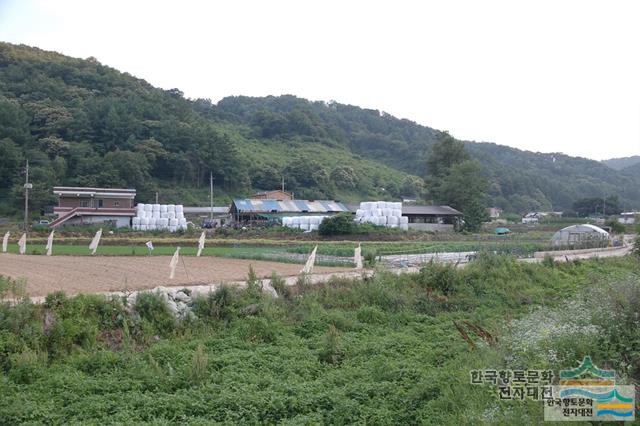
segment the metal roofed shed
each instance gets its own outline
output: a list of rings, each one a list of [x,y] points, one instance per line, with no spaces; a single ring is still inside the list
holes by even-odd
[[[458,229],[461,224],[463,215],[460,211],[448,206],[424,205],[402,205],[402,216],[408,217],[408,228],[425,231],[448,232]]]
[[[271,219],[284,216],[309,215],[329,215],[344,212],[349,212],[348,208],[340,202],[328,200],[286,200],[264,199],[234,199],[230,208],[230,212],[233,219],[238,222],[258,221]]]
[[[575,246],[587,248],[596,246],[599,247],[608,245],[610,236],[608,232],[597,226],[589,224],[579,224],[566,227],[556,232],[552,238],[552,243],[557,246]]]

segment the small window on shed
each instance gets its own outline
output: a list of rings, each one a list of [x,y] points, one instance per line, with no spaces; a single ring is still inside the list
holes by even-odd
[[[115,206],[113,207],[118,207],[120,206],[120,202],[118,201],[114,201],[113,205]]]

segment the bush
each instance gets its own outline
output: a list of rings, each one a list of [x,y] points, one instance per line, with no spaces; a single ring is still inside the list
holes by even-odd
[[[624,234],[625,232],[625,226],[614,219],[612,219],[606,222],[606,226],[609,226],[613,234]]]
[[[422,267],[418,276],[418,281],[422,286],[432,288],[440,291],[445,295],[449,295],[453,293],[459,285],[460,279],[455,265],[440,263],[431,261],[423,267]]]
[[[168,334],[175,328],[175,318],[167,305],[165,300],[161,294],[150,292],[139,292],[136,298],[135,309],[142,319],[150,323],[150,324],[158,334]]]
[[[321,223],[318,230],[319,234],[323,236],[344,235],[353,234],[356,227],[351,213],[341,213],[329,218],[325,218]]]
[[[233,289],[225,285],[221,285],[216,291],[210,293],[205,297],[199,297],[194,300],[193,312],[200,318],[212,318],[218,320],[222,320],[229,321],[233,315],[233,305],[235,297]]]

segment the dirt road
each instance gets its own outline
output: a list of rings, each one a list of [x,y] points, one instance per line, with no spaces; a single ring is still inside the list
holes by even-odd
[[[182,257],[173,280],[169,279],[169,268],[170,256],[133,257],[129,256],[53,256],[19,255],[4,253],[0,255],[0,275],[26,279],[28,296],[42,296],[57,290],[64,290],[68,295],[80,293],[97,293],[130,290],[150,289],[159,286],[180,286],[209,284],[246,279],[249,265],[253,267],[259,277],[268,277],[274,270],[281,276],[293,276],[300,272],[302,265],[263,261],[232,259],[207,256],[198,258],[189,256]],[[345,270],[341,268],[316,267],[314,271],[320,273],[327,273]]]

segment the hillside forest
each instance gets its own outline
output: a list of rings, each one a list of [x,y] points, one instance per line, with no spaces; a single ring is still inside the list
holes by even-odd
[[[152,201],[157,191],[161,201],[204,206],[208,201],[209,174],[213,172],[216,202],[226,203],[234,196],[246,196],[255,191],[278,188],[283,184],[299,198],[357,201],[368,199],[395,200],[407,197],[429,203],[448,204],[468,212],[495,205],[509,212],[522,213],[534,210],[569,210],[581,199],[614,197],[622,210],[640,206],[640,176],[633,165],[616,170],[604,163],[555,153],[534,153],[498,145],[456,140],[453,135],[378,111],[332,102],[310,101],[289,95],[258,98],[240,96],[224,98],[215,104],[208,99],[187,99],[179,89],[164,90],[102,64],[96,58],[76,59],[31,47],[0,43],[0,216],[17,215],[23,202],[24,165],[28,159],[33,190],[30,201],[36,214],[55,201],[50,189],[55,185],[136,188],[139,202]]]

